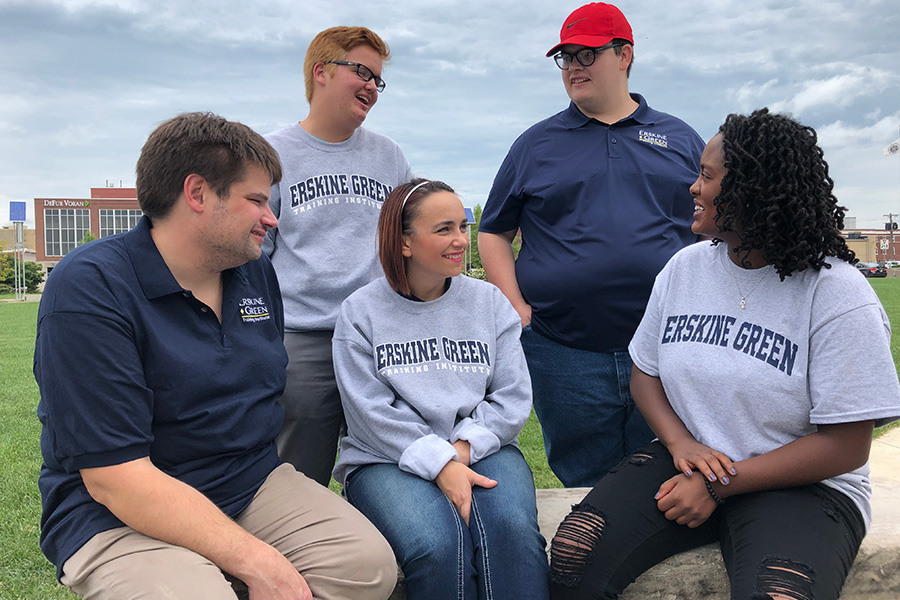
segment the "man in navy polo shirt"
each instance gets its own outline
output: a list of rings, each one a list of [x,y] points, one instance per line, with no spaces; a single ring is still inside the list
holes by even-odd
[[[279,461],[274,441],[283,419],[278,399],[284,389],[287,358],[282,341],[284,323],[280,292],[272,265],[260,252],[267,230],[278,224],[268,204],[270,186],[281,179],[281,167],[275,150],[250,128],[207,113],[188,113],[163,123],[149,136],[137,164],[137,194],[144,217],[132,231],[85,245],[69,253],[49,277],[39,311],[34,370],[41,394],[38,414],[43,426],[41,444],[44,462],[39,480],[43,504],[41,546],[64,584],[86,598],[236,598],[228,577],[241,579],[255,598],[386,598],[393,589],[397,569],[390,547],[365,518],[341,498]]]
[[[688,188],[696,178],[703,144],[697,133],[679,119],[650,108],[641,95],[629,93],[628,78],[633,60],[633,38],[630,24],[615,6],[593,2],[574,11],[561,27],[560,42],[549,51],[559,68],[571,103],[567,109],[529,128],[512,146],[495,179],[480,222],[479,249],[488,278],[502,290],[522,317],[522,339],[533,383],[535,409],[542,426],[549,465],[566,487],[593,486],[608,470],[654,437],[633,403],[629,389],[632,364],[626,348],[643,314],[655,276],[675,252],[696,239],[689,229],[694,205]],[[523,239],[518,259],[514,259],[511,243],[519,229]]]

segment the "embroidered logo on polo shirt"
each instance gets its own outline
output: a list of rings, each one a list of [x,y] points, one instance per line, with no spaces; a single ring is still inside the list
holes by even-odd
[[[639,141],[645,142],[657,146],[664,148],[668,147],[667,139],[666,135],[644,130],[639,130]]]
[[[254,322],[270,320],[269,310],[263,297],[256,297],[254,298],[243,298],[239,304],[242,321],[247,322]]]

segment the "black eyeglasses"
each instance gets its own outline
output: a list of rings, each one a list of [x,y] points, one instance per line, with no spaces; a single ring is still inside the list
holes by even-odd
[[[384,80],[373,73],[370,68],[360,63],[337,60],[326,61],[326,64],[330,63],[347,66],[356,67],[356,73],[363,81],[367,82],[374,79],[376,88],[378,92],[383,92],[386,86]]]
[[[568,70],[574,60],[577,60],[582,66],[587,67],[591,66],[595,61],[596,55],[608,49],[621,47],[624,44],[618,43],[616,44],[609,44],[601,47],[593,48],[586,47],[577,51],[574,55],[561,51],[554,55],[553,57],[558,67],[563,70]]]

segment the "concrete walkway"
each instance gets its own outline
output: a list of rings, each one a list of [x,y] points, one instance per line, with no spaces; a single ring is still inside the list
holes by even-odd
[[[870,455],[870,463],[872,470],[873,476],[890,479],[896,482],[900,482],[900,426],[888,432],[884,435],[873,441],[872,448]],[[894,499],[900,504],[900,498]]]
[[[22,299],[8,298],[10,299],[0,299],[0,303],[12,303],[35,302],[39,302],[41,298],[41,293],[35,294],[26,294],[24,298]]]

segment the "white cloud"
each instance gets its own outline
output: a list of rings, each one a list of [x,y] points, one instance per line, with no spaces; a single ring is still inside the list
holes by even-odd
[[[839,64],[826,66],[822,68],[847,71],[822,79],[806,81],[800,84],[801,89],[789,99],[776,105],[777,110],[783,110],[799,115],[812,108],[827,106],[846,108],[859,98],[872,95],[898,83],[898,76],[880,69],[855,65]]]
[[[900,111],[890,116],[882,118],[876,122],[869,125],[861,126],[852,125],[840,120],[817,129],[820,144],[825,148],[842,147],[858,145],[877,147],[880,153],[882,145],[886,146],[896,137],[900,123]]]
[[[99,143],[112,138],[112,132],[106,132],[94,126],[69,124],[63,129],[54,133],[50,137],[49,142],[58,145],[62,148],[85,147],[89,148],[97,146]]]
[[[830,173],[835,182],[835,193],[841,203],[849,208],[849,216],[858,216],[858,227],[877,227],[885,214],[892,213],[896,215],[900,206],[900,187],[897,182],[900,175],[900,161],[895,157],[884,157],[881,149],[896,138],[900,124],[900,111],[875,121],[859,125],[839,120],[817,128],[819,143],[831,168]]]
[[[765,103],[765,98],[772,95],[773,91],[779,83],[779,79],[771,79],[761,84],[757,84],[756,81],[749,81],[741,85],[739,88],[727,91],[728,96],[736,103],[740,110],[745,111],[751,110]]]
[[[137,13],[142,5],[146,3],[141,0],[39,0],[24,0],[21,4],[31,3],[52,5],[71,13],[75,13],[90,8],[114,8],[130,12]]]
[[[33,112],[34,108],[25,97],[9,94],[0,94],[0,133],[7,135],[26,133],[26,129],[21,124],[23,116]]]
[[[184,110],[212,110],[267,132],[305,116],[307,108],[303,95],[302,60],[308,43],[319,30],[336,25],[367,25],[392,46],[393,59],[386,69],[387,89],[366,125],[399,141],[415,168],[463,190],[469,202],[483,201],[509,144],[529,125],[564,108],[568,102],[557,69],[543,54],[557,40],[562,21],[582,0],[562,4],[537,0],[497,0],[480,4],[465,0],[303,0],[193,0],[0,0],[0,168],[5,197],[0,197],[0,223],[4,198],[80,195],[107,179],[131,181],[136,157],[149,131],[160,121]],[[897,137],[900,49],[896,41],[900,19],[895,0],[769,0],[751,3],[732,0],[671,0],[663,5],[642,0],[618,0],[634,29],[637,61],[631,84],[654,107],[676,114],[709,138],[729,112],[745,112],[766,105],[788,111],[818,130],[835,178],[855,216],[866,210],[878,218],[896,205],[897,165],[879,151]]]

